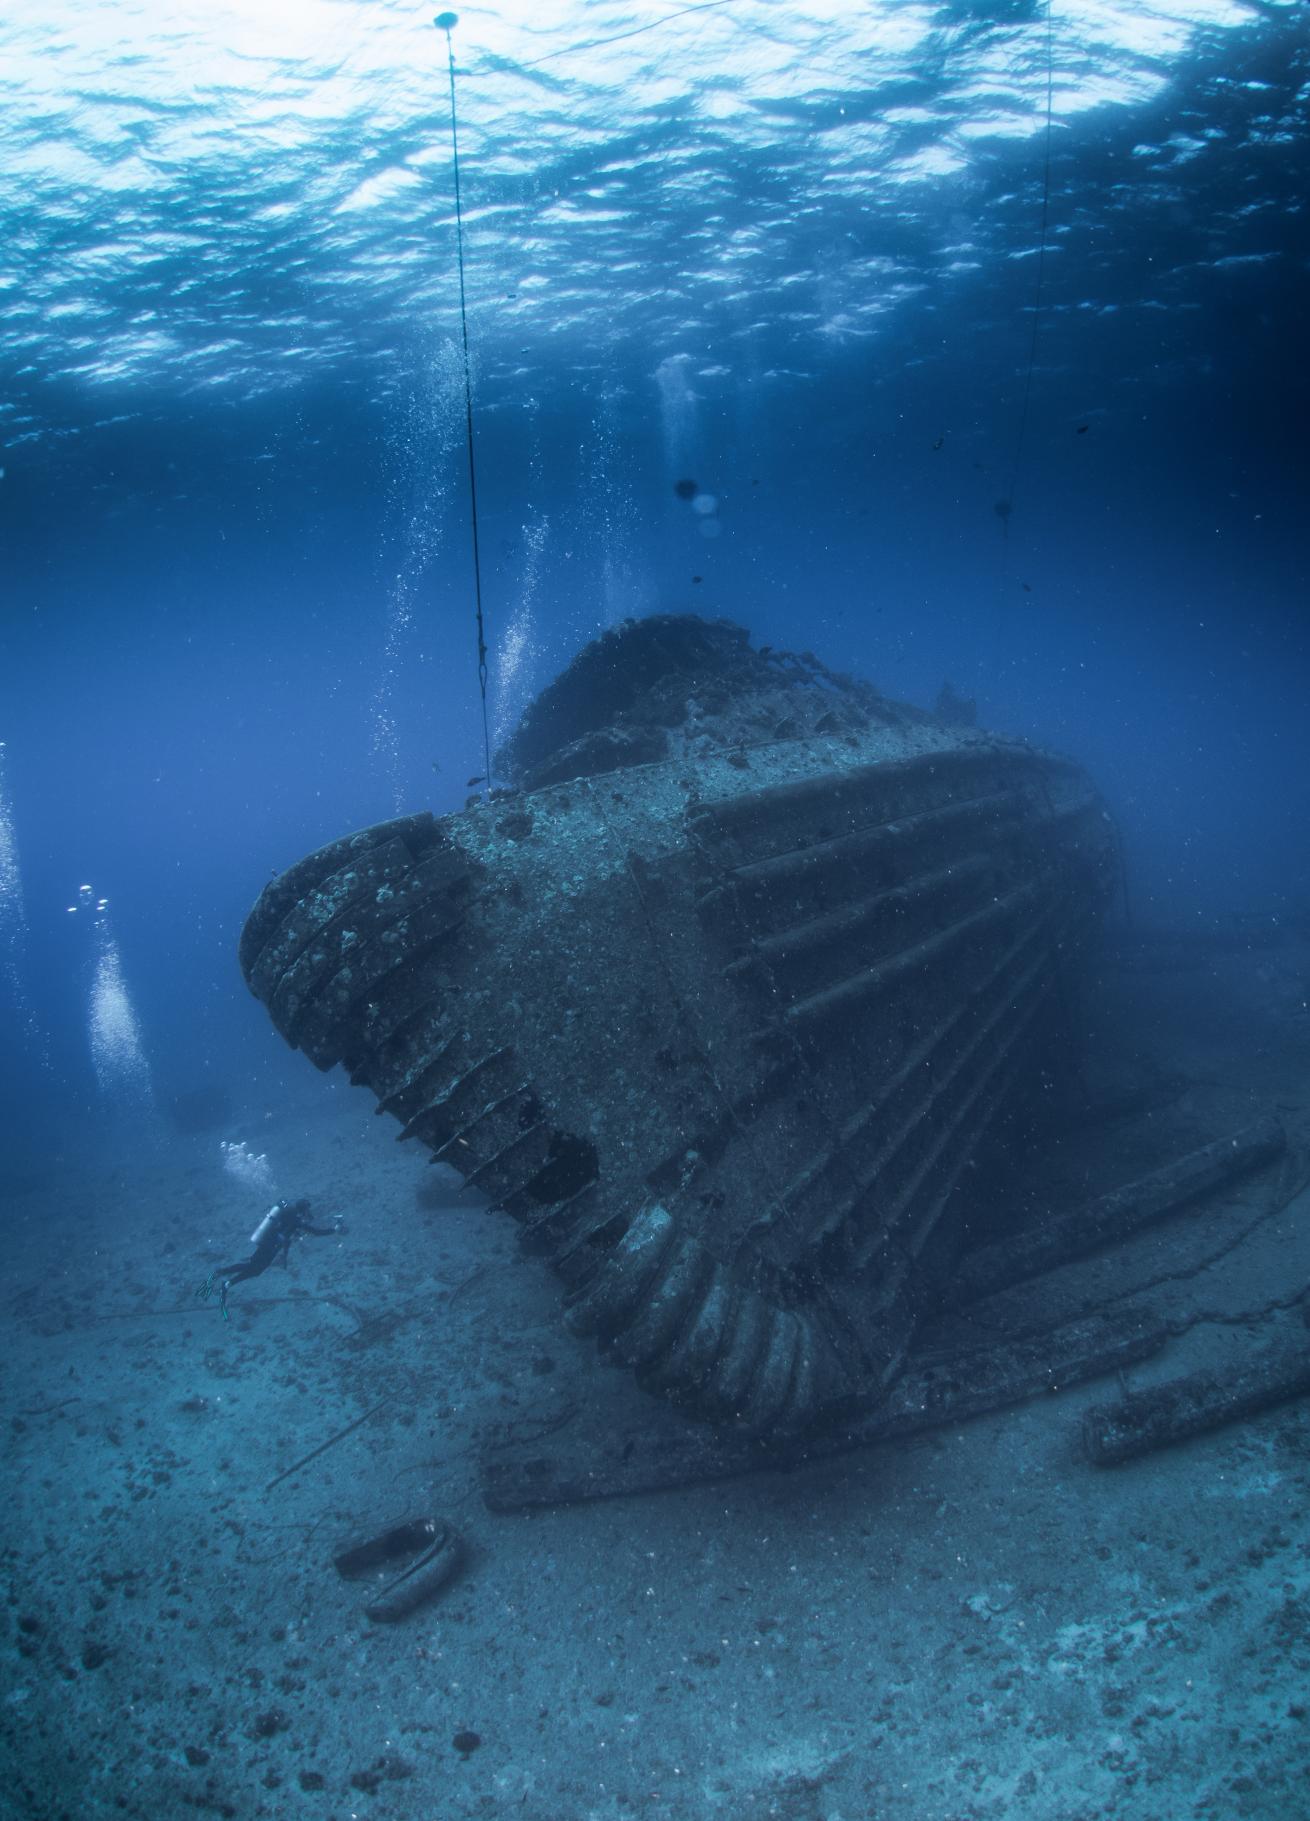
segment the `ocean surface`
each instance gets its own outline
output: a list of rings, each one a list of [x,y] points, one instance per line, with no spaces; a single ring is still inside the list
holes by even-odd
[[[1236,1212],[1281,1223],[1276,1246],[1163,1320],[1213,1367],[1201,1339],[1287,1318],[1310,1277],[1310,1209],[1296,1163],[1310,1134],[1310,365],[1310,9],[1303,0],[863,0],[470,6],[448,30],[393,0],[215,0],[214,5],[9,0],[0,22],[0,1225],[5,1241],[10,1598],[1,1644],[2,1816],[469,1816],[1101,1821],[1310,1815],[1310,1431],[1301,1405],[1103,1486],[1043,1404],[791,1475],[493,1520],[478,1502],[477,1454],[504,1422],[522,1436],[608,1396],[637,1430],[647,1401],[558,1326],[558,1286],[516,1256],[512,1224],[438,1187],[356,1093],[285,1046],[237,966],[241,926],[268,881],[324,843],[397,815],[461,812],[528,704],[590,640],[634,617],[699,613],[930,710],[946,684],[996,733],[1069,756],[1096,782],[1123,846],[1096,1044],[1130,1060],[1139,1107],[1185,1078],[1172,1152],[1276,1115],[1287,1158]],[[454,1597],[404,1630],[365,1627],[331,1565],[340,1540],[433,1506],[467,1533],[469,1567]],[[307,1194],[343,1236],[297,1241],[290,1270],[233,1291],[231,1318],[194,1292],[244,1244],[271,1199]],[[299,1457],[383,1405],[367,1427],[282,1509],[262,1489]],[[1110,1187],[1115,1138],[1082,1179],[1068,1157],[1063,1191]],[[1122,1175],[1160,1160],[1124,1138]]]

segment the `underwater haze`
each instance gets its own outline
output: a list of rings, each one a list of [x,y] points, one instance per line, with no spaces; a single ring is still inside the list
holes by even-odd
[[[499,728],[599,628],[658,609],[720,614],[922,704],[949,678],[990,725],[1056,745],[1089,765],[1124,827],[1134,896],[1168,916],[1282,910],[1306,891],[1306,539],[1307,36],[1305,7],[1183,0],[1160,7],[837,5],[816,9],[737,0],[668,12],[600,5],[471,10],[455,28],[491,704]],[[109,899],[129,978],[161,1067],[187,1078],[263,1039],[231,964],[238,924],[264,878],[321,840],[403,808],[453,809],[481,771],[446,46],[424,11],[396,6],[16,8],[3,26],[0,211],[10,275],[0,297],[5,789],[20,876],[5,913],[28,922],[17,970],[60,1077],[59,1108],[91,1085],[78,1010],[88,946],[65,912],[82,882]],[[22,1102],[46,1097],[18,1024],[5,1020],[4,1065]]]
[[[341,1532],[424,1504],[417,1478],[384,1511],[279,1507],[259,1490],[301,1454],[422,1378],[423,1344],[341,1387],[284,1355],[284,1317],[312,1360],[344,1358],[345,1330],[306,1340],[308,1300],[250,1317],[269,1281],[237,1290],[230,1321],[193,1291],[244,1244],[272,1195],[309,1194],[346,1236],[298,1240],[292,1268],[362,1324],[428,1285],[443,1324],[477,1310],[444,1379],[410,1401],[445,1459],[564,1382],[554,1339],[500,1360],[513,1330],[546,1335],[550,1286],[506,1289],[485,1212],[435,1220],[371,1108],[286,1048],[237,966],[241,926],[269,879],[342,834],[424,809],[447,816],[487,787],[476,611],[483,611],[490,749],[583,646],[631,617],[720,616],[926,710],[948,683],[985,727],[1070,757],[1092,777],[1123,840],[1114,921],[1243,948],[1296,1059],[1278,1077],[1264,1038],[1224,1061],[1200,1045],[1180,1064],[1263,1110],[1303,1091],[1310,958],[1267,972],[1284,931],[1310,939],[1310,9],[1303,0],[710,0],[688,6],[571,0],[469,6],[448,31],[397,0],[216,0],[210,5],[7,0],[0,29],[0,1195],[15,1250],[6,1324],[37,1323],[13,1357],[14,1475],[46,1482],[66,1540],[19,1543],[3,1702],[16,1783],[0,1778],[0,1815],[472,1815],[1056,1821],[1309,1814],[1307,1483],[1266,1466],[1270,1576],[1268,1696],[1230,1690],[1239,1744],[1222,1746],[1223,1663],[1248,1637],[1216,1632],[1201,1756],[1187,1757],[1188,1667],[1150,1668],[1156,1598],[1115,1529],[1159,1540],[1183,1491],[1087,1517],[1079,1490],[1043,1535],[1051,1564],[1114,1550],[1099,1618],[1064,1610],[1037,1658],[1016,1627],[1014,1564],[968,1578],[968,1525],[934,1553],[927,1537],[955,1497],[927,1444],[884,1498],[908,1526],[861,1580],[850,1542],[885,1494],[837,1463],[820,1493],[708,1492],[704,1506],[607,1506],[584,1537],[541,1518],[503,1551],[525,1578],[499,1587],[495,1536],[473,1549],[474,1582],[399,1641],[298,1588],[294,1615],[258,1565],[290,1547],[296,1575]],[[904,1603],[896,1672],[853,1655],[887,1583]],[[212,1535],[252,1444],[259,1469],[234,1557]],[[113,1623],[124,1582],[156,1588],[149,1640]],[[698,1639],[651,1617],[693,1611],[701,1588],[717,1616]],[[160,1528],[105,1557],[114,1508]],[[774,1612],[798,1560],[811,1590],[804,1614]],[[1066,1483],[1032,1427],[1022,1473]],[[1146,1709],[1166,1746],[1128,1777]],[[386,1487],[388,1455],[341,1470]],[[125,1468],[136,1422],[157,1453]],[[728,1612],[744,1584],[753,1646]],[[1173,1540],[1209,1563],[1213,1534]],[[37,1320],[57,1287],[74,1313]],[[226,1397],[222,1443],[200,1436]]]

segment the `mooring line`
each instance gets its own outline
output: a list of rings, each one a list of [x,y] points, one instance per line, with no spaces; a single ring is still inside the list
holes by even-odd
[[[484,749],[483,791],[489,795],[491,790],[491,763],[487,691],[488,665],[480,570],[480,554],[470,357],[466,307],[465,266],[462,227],[462,210],[457,128],[455,69],[451,34],[459,16],[451,11],[436,16],[434,24],[446,34],[448,56],[461,327],[473,562],[475,590],[477,661]]]

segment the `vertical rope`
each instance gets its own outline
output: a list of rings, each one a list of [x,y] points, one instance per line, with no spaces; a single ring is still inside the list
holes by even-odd
[[[1053,37],[1051,0],[1046,0],[1046,85],[1043,189],[1037,274],[1029,352],[1017,439],[1008,492],[1004,500],[998,503],[997,511],[1002,520],[1003,534],[1008,536],[1008,524],[1013,505],[1025,444],[1043,298],[1044,268],[1048,237],[1053,99]]]
[[[451,32],[458,19],[458,14],[448,12],[438,15],[433,24],[445,31],[447,40],[456,222],[467,448],[476,615],[477,668],[480,697],[484,752],[483,789],[489,795],[491,787],[491,764],[487,691],[488,667],[480,571],[480,554],[470,357],[466,307],[465,267],[462,228],[462,208],[457,130],[455,70]]]

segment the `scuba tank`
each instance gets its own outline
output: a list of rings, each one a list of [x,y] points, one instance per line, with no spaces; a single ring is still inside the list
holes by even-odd
[[[281,1212],[285,1204],[279,1201],[270,1208],[252,1234],[250,1244],[257,1245],[266,1234],[274,1220]]]

